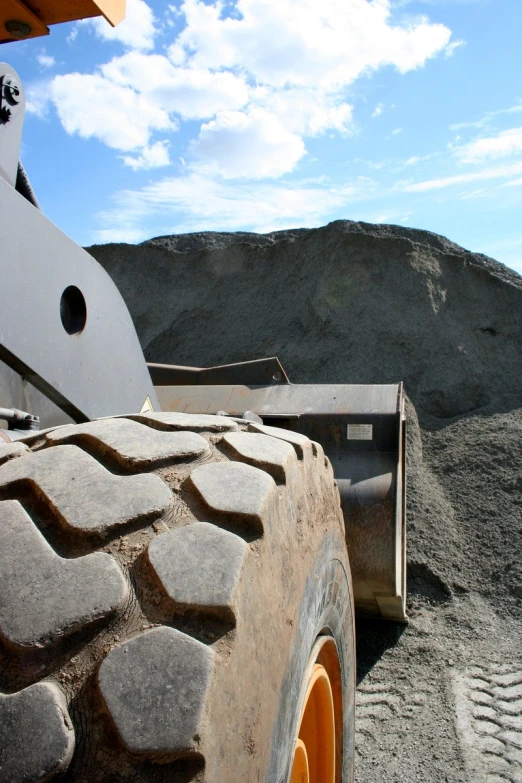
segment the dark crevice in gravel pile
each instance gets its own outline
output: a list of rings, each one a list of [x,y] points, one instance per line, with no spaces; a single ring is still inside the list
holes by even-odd
[[[522,568],[522,277],[492,259],[466,250],[435,234],[401,227],[338,221],[321,229],[281,231],[263,235],[204,233],[155,238],[138,246],[110,245],[88,248],[115,280],[129,307],[148,361],[205,366],[277,355],[294,383],[383,383],[404,380],[409,398],[409,625],[405,630],[384,624],[359,624],[359,682],[358,783],[441,781],[474,783],[522,780],[522,749],[519,762],[508,738],[489,745],[465,726],[466,685],[459,685],[461,674],[486,664],[493,683],[497,667],[518,666],[521,672]]]

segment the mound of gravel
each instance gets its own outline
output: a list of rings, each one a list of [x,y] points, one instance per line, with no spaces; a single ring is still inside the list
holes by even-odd
[[[438,235],[391,226],[378,226],[339,221],[320,229],[276,232],[268,235],[204,233],[154,239],[139,246],[111,245],[90,248],[116,282],[127,301],[148,360],[205,366],[277,354],[294,382],[376,383],[403,380],[419,414],[445,419],[487,407],[511,406],[522,398],[522,377],[519,370],[522,342],[522,278],[489,258],[468,252]]]
[[[425,782],[493,783],[522,781],[522,407],[522,277],[488,257],[469,252],[439,235],[400,227],[338,221],[323,228],[274,232],[266,235],[205,233],[156,238],[138,246],[108,245],[88,248],[115,280],[129,307],[148,361],[206,366],[277,355],[294,383],[384,383],[404,380],[409,399],[408,498],[410,624],[406,629],[388,624],[359,623],[359,662],[358,783]]]

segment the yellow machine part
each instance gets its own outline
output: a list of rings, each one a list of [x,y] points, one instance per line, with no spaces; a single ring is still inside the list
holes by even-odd
[[[125,12],[126,0],[0,0],[0,43],[18,40],[24,40],[49,34],[49,25],[74,21],[89,17],[103,16],[114,27],[125,18]]]
[[[315,663],[307,688],[298,736],[295,747],[290,783],[335,783],[336,775],[335,731],[336,727],[333,693],[328,673],[322,665]]]

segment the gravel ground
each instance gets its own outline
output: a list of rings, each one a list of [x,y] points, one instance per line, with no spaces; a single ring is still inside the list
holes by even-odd
[[[451,783],[520,783],[522,779],[522,633],[520,603],[522,579],[520,552],[522,529],[522,409],[506,413],[468,416],[431,431],[416,428],[414,414],[410,409],[409,482],[409,626],[404,630],[385,623],[383,629],[365,621],[358,629],[359,665],[357,759],[357,782],[364,783],[411,781],[447,781]]]
[[[111,245],[88,248],[115,280],[127,302],[148,360],[206,366],[278,354],[293,382],[382,383],[404,380],[409,397],[408,494],[409,626],[361,621],[358,625],[358,684],[357,783],[440,783],[522,783],[522,370],[522,277],[483,255],[471,253],[442,237],[413,229],[339,221],[320,229],[279,232],[267,235],[207,233],[157,238],[139,246]]]

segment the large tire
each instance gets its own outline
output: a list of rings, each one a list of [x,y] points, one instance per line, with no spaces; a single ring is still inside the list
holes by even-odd
[[[353,780],[354,643],[351,585],[339,499],[330,465],[320,446],[297,434],[220,417],[173,414],[141,415],[58,428],[26,439],[25,445],[0,447],[0,783],[59,780],[87,783],[126,781],[288,782],[298,729],[304,685],[324,636],[338,663],[331,680],[338,706],[336,783]]]

